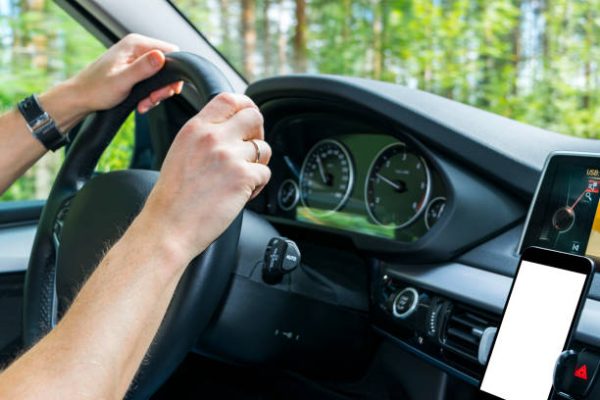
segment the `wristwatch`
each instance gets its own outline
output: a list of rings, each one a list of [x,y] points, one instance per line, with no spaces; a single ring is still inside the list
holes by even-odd
[[[58,129],[55,122],[52,118],[42,107],[36,95],[31,95],[18,103],[18,109],[24,118],[32,135],[42,143],[46,149],[54,151],[60,148],[68,142],[67,136],[62,134]]]

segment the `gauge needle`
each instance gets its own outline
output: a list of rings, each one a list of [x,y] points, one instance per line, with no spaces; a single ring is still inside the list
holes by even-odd
[[[392,186],[395,190],[400,191],[401,187],[400,185],[387,178],[379,173],[376,173],[376,176],[380,179],[387,183],[388,185]]]
[[[438,214],[438,217],[442,215],[443,211],[445,208],[446,204],[444,202],[438,211],[437,216]]]
[[[321,178],[324,184],[327,184],[327,179],[325,173],[324,167],[322,163],[321,157],[317,155],[317,163],[320,175]]]
[[[293,194],[293,193],[294,192],[290,191],[286,193],[283,198],[283,201],[286,201],[290,199]]]
[[[566,207],[572,211],[581,200],[585,194],[586,192],[587,194],[588,189],[586,188],[578,197],[572,205],[568,207]]]

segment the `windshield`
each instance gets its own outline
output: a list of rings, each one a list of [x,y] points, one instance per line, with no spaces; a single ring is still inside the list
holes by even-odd
[[[174,0],[172,1],[227,59],[250,81],[270,76],[298,72],[342,74],[388,81],[434,93],[527,123],[567,134],[593,138],[600,137],[600,1],[544,0],[335,0]]]

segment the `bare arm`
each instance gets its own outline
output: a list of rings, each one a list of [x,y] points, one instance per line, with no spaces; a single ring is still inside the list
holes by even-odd
[[[69,311],[54,330],[4,372],[0,377],[0,398],[115,399],[123,397],[142,360],[159,326],[179,280],[191,259],[201,252],[227,227],[249,199],[257,194],[270,178],[270,171],[266,165],[270,157],[270,148],[263,140],[262,117],[254,104],[245,96],[227,94],[218,96],[185,125],[177,136],[164,162],[160,177],[144,208],[122,238],[108,253],[78,295]],[[259,163],[254,163],[257,151],[247,139],[255,139],[262,155]]]
[[[58,85],[40,96],[40,101],[43,107],[55,121],[60,131],[64,133],[73,127],[89,113],[113,107],[126,97],[134,84],[153,75],[164,66],[164,53],[177,50],[176,46],[137,35],[129,35],[106,52],[101,58],[77,75],[65,82]],[[47,152],[44,146],[31,135],[23,118],[17,110],[13,109],[0,117],[0,195],[33,164]],[[181,91],[181,84],[177,83],[158,90],[140,102],[137,109],[141,112],[145,112],[161,100]]]

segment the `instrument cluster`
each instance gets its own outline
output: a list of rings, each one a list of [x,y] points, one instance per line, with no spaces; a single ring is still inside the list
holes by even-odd
[[[280,135],[273,141],[274,155],[271,165],[274,175],[269,186],[269,209],[273,215],[285,220],[315,225],[331,229],[410,243],[416,241],[430,230],[443,216],[447,201],[441,180],[431,164],[417,146],[391,135],[367,132],[341,133],[326,136],[308,135],[301,138],[291,136],[289,130],[287,135]]]

